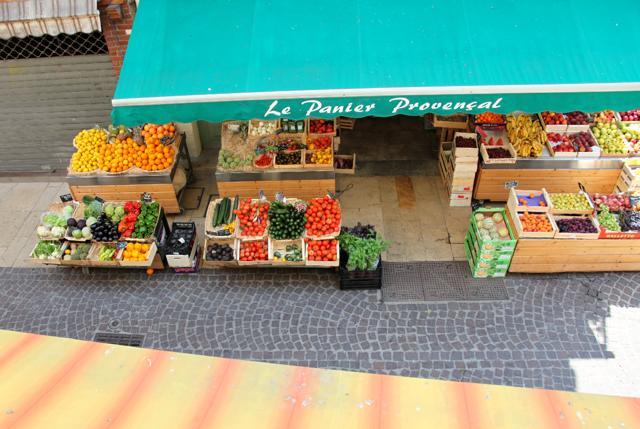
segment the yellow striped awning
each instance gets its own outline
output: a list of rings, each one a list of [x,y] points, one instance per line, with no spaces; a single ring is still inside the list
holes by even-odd
[[[640,399],[390,376],[289,366],[201,356],[80,341],[0,330],[0,429],[18,428],[59,429],[137,428],[168,429],[224,428],[263,429],[289,428],[348,429],[415,428],[452,429],[640,428]]]

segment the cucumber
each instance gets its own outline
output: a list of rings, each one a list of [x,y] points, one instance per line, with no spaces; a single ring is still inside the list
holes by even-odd
[[[220,220],[221,225],[227,223],[228,212],[229,206],[229,199],[225,196],[222,201],[221,219]]]
[[[235,221],[236,217],[235,210],[237,210],[239,203],[239,197],[240,196],[236,195],[233,202],[231,218],[231,222]]]
[[[212,227],[217,227],[217,219],[219,214],[220,208],[220,203],[217,203],[215,206],[214,213],[212,217]]]

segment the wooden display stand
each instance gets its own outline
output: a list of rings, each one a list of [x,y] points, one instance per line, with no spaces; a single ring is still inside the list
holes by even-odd
[[[590,193],[609,193],[613,191],[620,174],[621,162],[619,168],[603,167],[598,167],[595,163],[593,168],[519,168],[522,161],[518,160],[516,164],[494,168],[483,163],[480,167],[475,183],[474,198],[479,200],[502,201],[507,201],[509,194],[509,189],[514,186],[524,189],[540,189],[544,187],[549,193],[572,192],[579,188],[579,183],[583,184]],[[573,163],[586,163],[591,160],[580,160]]]
[[[635,271],[640,271],[640,240],[634,239],[599,239],[595,240],[575,239],[546,239],[518,238],[515,251],[508,272],[517,273],[544,273],[577,272]],[[509,210],[509,215],[512,225],[513,221],[512,215]]]
[[[220,197],[234,197],[237,195],[243,198],[256,198],[259,194],[261,190],[268,199],[272,199],[276,193],[280,192],[290,196],[294,195],[298,198],[305,200],[324,196],[329,192],[335,193],[336,185],[334,172],[330,171],[325,177],[311,178],[305,178],[303,173],[300,179],[286,178],[279,180],[243,180],[233,181],[217,180],[218,193]]]
[[[167,214],[180,214],[180,194],[176,192],[172,182],[176,170],[181,159],[186,161],[187,167],[187,181],[188,183],[193,170],[184,134],[179,134],[175,144],[178,149],[177,158],[172,169],[164,174],[160,173],[111,175],[107,174],[93,175],[67,175],[70,191],[75,201],[81,201],[83,196],[88,195],[95,196],[97,195],[106,200],[120,201],[125,200],[139,200],[142,193],[147,192],[151,194],[153,199],[159,202]]]

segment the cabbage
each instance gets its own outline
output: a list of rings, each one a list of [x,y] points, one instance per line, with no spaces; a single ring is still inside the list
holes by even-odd
[[[93,224],[97,222],[97,221],[96,217],[88,217],[86,220],[86,225],[90,227]]]
[[[66,231],[67,230],[63,227],[59,226],[55,226],[51,228],[51,235],[56,238],[62,238],[64,235]]]
[[[70,205],[66,205],[63,209],[63,216],[67,219],[72,217],[74,211],[74,207]]]
[[[85,227],[81,230],[82,236],[83,237],[87,239],[93,238],[92,237],[92,235],[90,227],[86,226],[88,227]]]
[[[45,226],[38,226],[37,229],[37,234],[40,238],[49,236],[51,231],[50,232],[50,228]]]

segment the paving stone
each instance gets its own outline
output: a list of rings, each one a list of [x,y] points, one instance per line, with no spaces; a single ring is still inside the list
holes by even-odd
[[[259,270],[211,271],[188,276],[158,272],[150,281],[143,272],[130,270],[93,270],[86,276],[79,270],[59,268],[0,268],[0,328],[89,340],[99,331],[144,334],[144,347],[271,362],[453,380],[566,390],[586,389],[594,393],[640,395],[640,384],[637,379],[640,347],[634,334],[640,327],[640,274],[609,273],[584,276],[569,275],[509,276],[504,283],[510,300],[485,302],[380,303],[375,291],[339,291],[334,273],[327,270]],[[587,289],[584,282],[597,286],[603,300],[584,299]],[[588,381],[589,376],[608,383]]]

